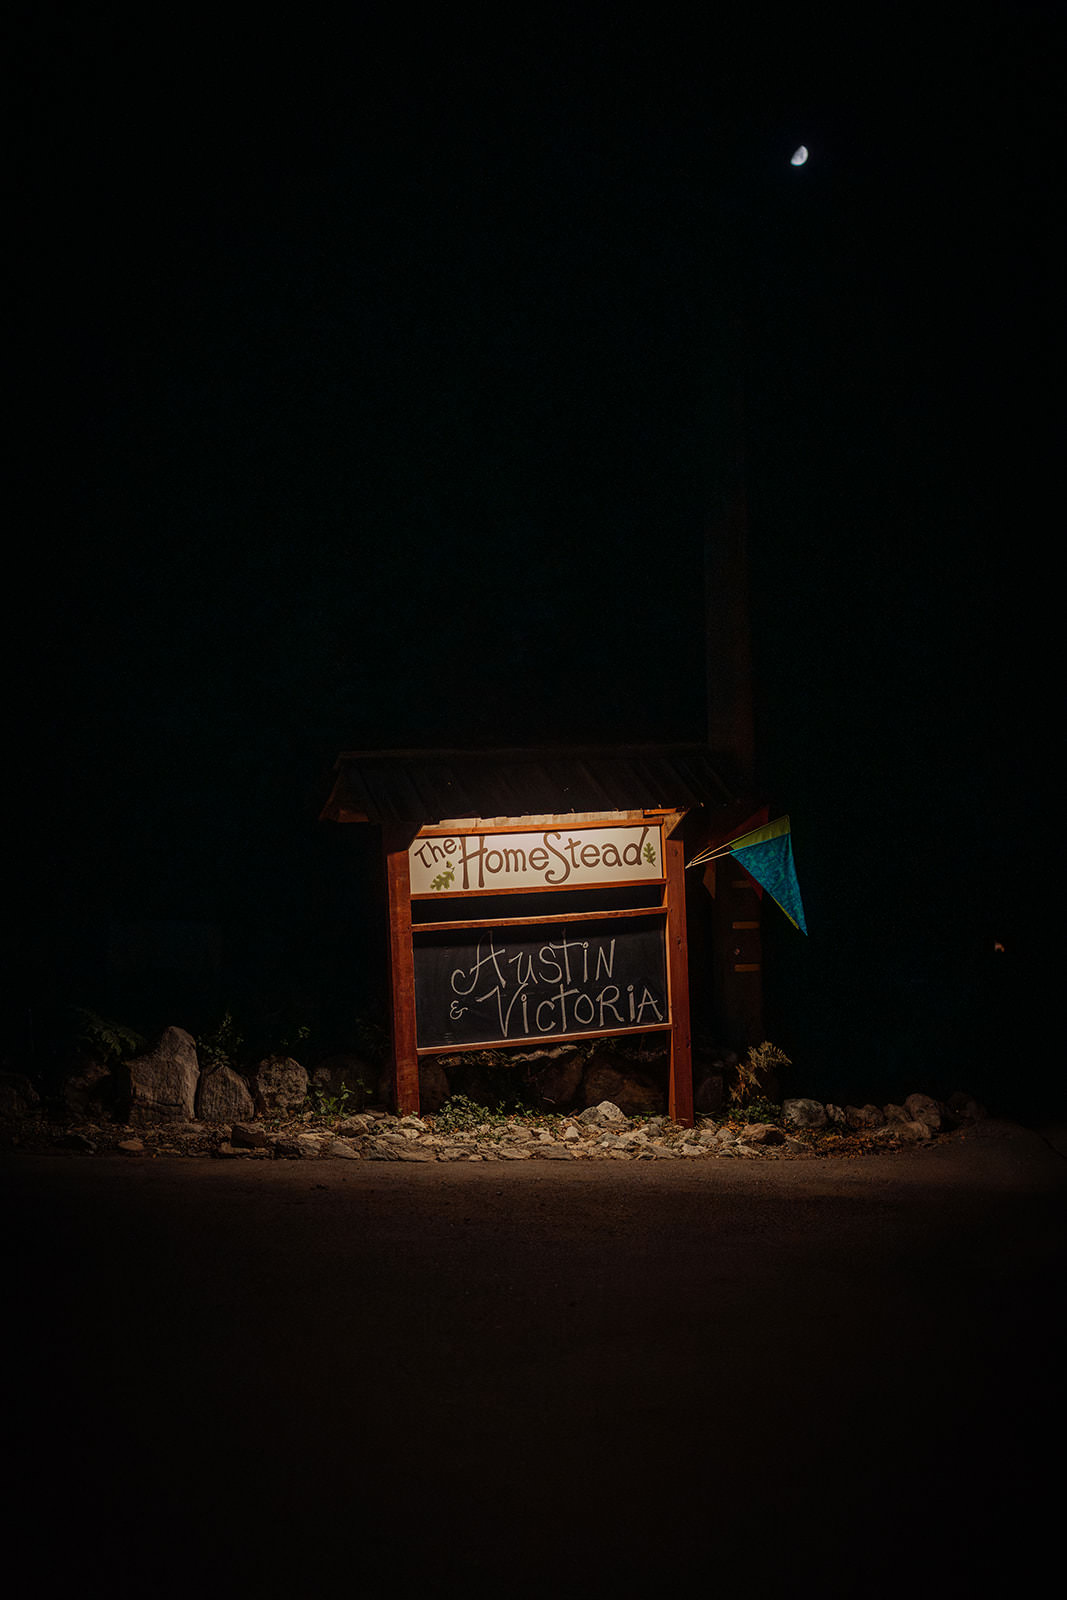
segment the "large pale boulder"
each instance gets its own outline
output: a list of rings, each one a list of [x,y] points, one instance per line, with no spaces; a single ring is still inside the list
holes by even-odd
[[[605,1100],[594,1106],[590,1106],[578,1116],[577,1121],[584,1125],[620,1131],[628,1127],[628,1120],[624,1112],[613,1102]]]
[[[247,1081],[242,1075],[224,1064],[200,1075],[196,1098],[196,1115],[200,1121],[215,1124],[241,1122],[252,1119],[255,1109],[252,1095]]]
[[[829,1120],[825,1106],[820,1102],[810,1098],[798,1097],[785,1100],[783,1104],[783,1119],[789,1126],[801,1128],[822,1128],[827,1126]]]
[[[153,1050],[128,1062],[125,1067],[126,1115],[128,1121],[135,1124],[148,1124],[160,1121],[193,1121],[195,1114],[195,1100],[199,1069],[195,1041],[189,1033],[179,1027],[168,1027]]]

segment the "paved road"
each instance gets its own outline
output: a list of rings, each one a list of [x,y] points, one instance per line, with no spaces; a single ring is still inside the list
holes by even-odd
[[[359,1595],[645,1593],[651,1588],[743,1582],[746,1595],[989,1594],[1006,1582],[1026,1593],[1058,1528],[1063,1254],[1066,1161],[1052,1140],[1004,1126],[986,1138],[903,1155],[819,1162],[436,1165],[175,1162],[13,1155],[0,1166],[16,1346],[6,1368],[14,1429],[16,1533],[35,1551],[36,1589],[163,1595],[193,1592],[301,1596],[343,1585]]]

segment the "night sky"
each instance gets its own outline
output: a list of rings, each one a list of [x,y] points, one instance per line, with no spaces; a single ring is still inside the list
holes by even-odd
[[[14,1056],[63,999],[199,1026],[241,994],[311,1012],[347,978],[349,941],[370,938],[360,896],[366,853],[355,832],[317,824],[335,754],[346,748],[703,738],[703,549],[742,453],[748,506],[761,787],[774,811],[790,811],[811,937],[771,924],[768,1024],[812,1090],[989,1087],[993,1064],[1042,1053],[1050,899],[1048,766],[1059,734],[1048,544],[1060,520],[1052,472],[1059,370],[1059,7],[977,4],[932,23],[923,9],[726,15],[584,6],[490,30],[369,9],[346,31],[304,18],[237,26],[38,7],[16,30],[15,73],[17,463],[10,619],[13,780],[28,814],[17,840],[30,891],[15,934]],[[136,993],[109,968],[108,929],[152,921],[222,927],[228,954],[210,992]]]

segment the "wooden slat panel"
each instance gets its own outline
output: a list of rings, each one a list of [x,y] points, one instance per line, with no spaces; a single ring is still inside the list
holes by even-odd
[[[605,1032],[584,1030],[580,1032],[551,1034],[550,1041],[553,1046],[559,1041],[584,1040],[627,1036],[616,1032]],[[477,1049],[530,1049],[532,1040],[528,1037],[495,1041],[480,1041]],[[419,1047],[418,1056],[445,1055],[461,1055],[465,1047],[450,1044]],[[670,1031],[671,1023],[649,1025],[641,1031],[649,1033]],[[547,1035],[544,1043],[549,1042]]]
[[[664,917],[665,909],[662,905],[644,908],[582,912],[560,912],[553,916],[502,918],[481,918],[465,921],[451,921],[417,922],[412,924],[412,932],[416,935],[423,932],[490,927],[500,927],[548,925],[585,921],[612,920],[646,916]]]
[[[584,891],[590,893],[600,889],[619,889],[663,885],[667,879],[648,877],[640,880],[614,880],[592,884],[581,882],[574,885],[544,884],[529,884],[514,888],[499,889],[488,887],[464,890],[418,892],[411,895],[411,900],[421,902],[495,897],[559,892],[562,888],[572,893]]]
[[[613,826],[625,823],[639,823],[648,819],[659,819],[660,813],[630,810],[541,814],[521,817],[471,818],[444,819],[439,823],[426,825],[420,829],[418,837],[429,838],[490,831],[494,834],[547,828]]]

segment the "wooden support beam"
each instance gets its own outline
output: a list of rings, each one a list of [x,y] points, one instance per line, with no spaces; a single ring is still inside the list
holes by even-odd
[[[685,887],[685,847],[681,836],[665,839],[665,857],[667,880],[667,914],[666,947],[671,1019],[669,1071],[668,1113],[672,1121],[691,1128],[694,1124],[691,1031],[689,996]]]
[[[405,827],[383,827],[383,849],[386,881],[389,933],[389,977],[391,998],[393,1087],[396,1112],[401,1115],[419,1113],[419,1078],[416,1045],[416,1025],[409,858],[408,851],[415,830]]]

